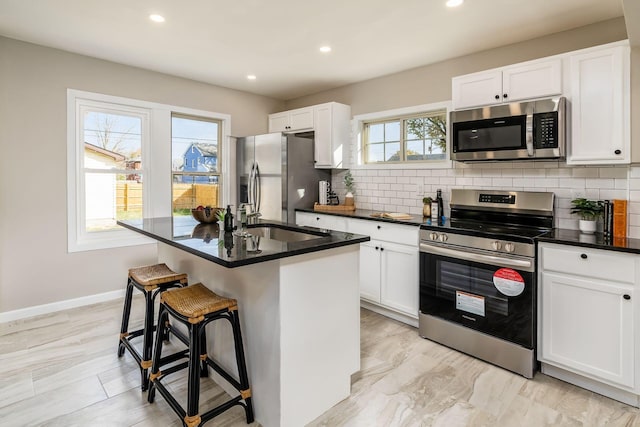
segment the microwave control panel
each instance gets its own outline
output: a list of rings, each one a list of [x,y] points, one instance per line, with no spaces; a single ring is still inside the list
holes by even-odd
[[[534,114],[533,119],[534,120],[533,131],[534,146],[536,149],[549,148],[558,148],[559,139],[558,136],[558,112],[548,112],[546,113],[540,113]]]

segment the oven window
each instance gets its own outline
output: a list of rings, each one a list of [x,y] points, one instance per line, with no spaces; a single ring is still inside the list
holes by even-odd
[[[420,312],[492,335],[533,349],[535,316],[535,273],[522,270],[505,269],[520,277],[522,290],[515,288],[513,293],[498,280],[503,276],[498,272],[504,267],[439,255],[420,252]]]
[[[436,296],[456,302],[457,296],[457,291],[461,291],[484,298],[484,310],[504,316],[507,316],[509,312],[509,302],[507,298],[498,291],[494,285],[493,280],[494,268],[489,269],[440,260],[436,269]]]

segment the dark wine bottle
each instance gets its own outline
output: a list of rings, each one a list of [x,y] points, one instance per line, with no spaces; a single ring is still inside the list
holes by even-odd
[[[438,207],[438,218],[437,218],[439,223],[444,221],[444,211],[443,207],[442,190],[438,188],[437,192],[436,199]]]

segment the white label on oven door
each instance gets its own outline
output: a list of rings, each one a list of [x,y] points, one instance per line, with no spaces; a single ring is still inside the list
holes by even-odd
[[[520,295],[524,291],[525,285],[523,277],[515,270],[508,268],[501,268],[495,272],[493,276],[493,282],[495,287],[503,294],[511,297]]]
[[[460,291],[456,291],[456,308],[463,311],[482,316],[485,317],[485,298],[480,296]]]

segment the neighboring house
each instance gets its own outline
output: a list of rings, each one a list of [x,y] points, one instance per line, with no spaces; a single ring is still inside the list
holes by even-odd
[[[183,156],[183,172],[217,172],[217,146],[210,144],[196,143],[192,143]],[[210,183],[213,177],[201,176],[192,177],[183,175],[182,182]]]
[[[95,173],[87,172],[85,181],[86,189],[86,218],[89,220],[96,220],[116,218],[116,205],[113,200],[116,200],[116,175],[107,173]],[[115,152],[107,150],[89,143],[85,142],[84,147],[84,167],[91,169],[122,169],[124,166],[125,156]],[[110,192],[114,196],[111,198],[103,197]]]

